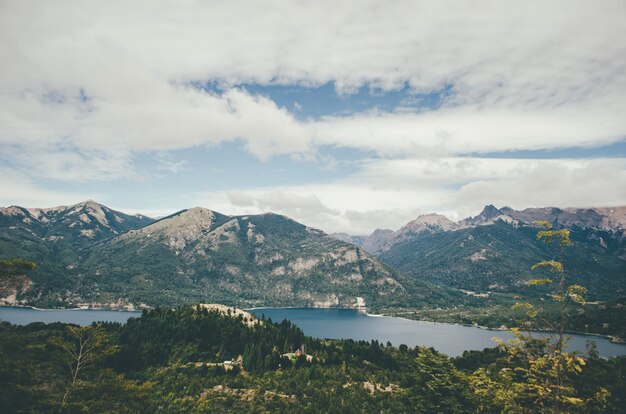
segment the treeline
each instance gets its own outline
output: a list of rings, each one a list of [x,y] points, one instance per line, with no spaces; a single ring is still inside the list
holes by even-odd
[[[540,404],[522,354],[513,355],[504,347],[477,352],[467,352],[461,357],[452,359],[429,348],[385,345],[376,341],[328,340],[311,339],[287,320],[276,324],[267,318],[254,322],[198,307],[184,307],[176,309],[157,309],[144,312],[140,318],[132,319],[126,324],[106,323],[83,327],[73,325],[32,323],[26,327],[0,323],[0,406],[3,413],[167,413],[248,412],[347,413],[379,412],[402,413],[552,412],[549,406]],[[560,412],[620,412],[626,404],[626,358],[600,359],[592,349],[579,372],[568,377],[566,385],[572,389],[572,402]],[[534,344],[533,354],[541,355],[542,344]]]

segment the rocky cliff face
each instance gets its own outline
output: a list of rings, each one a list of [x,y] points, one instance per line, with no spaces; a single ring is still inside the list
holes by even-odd
[[[486,205],[478,216],[465,218],[459,222],[459,228],[468,227],[472,227],[482,225],[489,225],[498,221],[502,221],[513,224],[519,224],[519,220],[507,213],[509,211],[507,207],[501,210],[492,205]]]
[[[465,219],[460,222],[461,225],[468,226],[491,224],[499,220],[511,223],[529,225],[537,221],[548,221],[555,227],[571,228],[575,227],[617,232],[623,231],[626,227],[626,206],[607,208],[568,208],[562,209],[554,207],[536,208],[529,208],[522,210],[515,210],[509,207],[498,209],[489,204],[478,216]]]
[[[570,228],[574,227],[585,228],[590,228],[616,232],[626,230],[626,207],[603,208],[568,208],[564,209],[554,208],[530,208],[519,211],[506,207],[501,209],[502,213],[514,219],[529,225],[534,221],[546,220],[556,227],[563,227]]]

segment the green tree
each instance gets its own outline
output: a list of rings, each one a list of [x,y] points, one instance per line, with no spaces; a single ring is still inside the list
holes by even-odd
[[[517,302],[513,308],[524,312],[527,319],[523,325],[525,330],[513,329],[514,339],[508,342],[500,341],[499,345],[506,351],[510,366],[501,369],[491,376],[485,369],[477,370],[470,380],[481,406],[485,407],[491,404],[504,412],[538,412],[553,413],[572,412],[583,408],[589,401],[578,397],[572,381],[582,371],[585,361],[580,355],[566,352],[565,348],[568,338],[565,332],[572,306],[584,304],[585,288],[579,285],[569,283],[568,274],[564,265],[565,251],[572,246],[569,229],[552,229],[549,222],[535,222],[545,229],[538,232],[536,237],[555,248],[555,259],[542,261],[534,265],[531,269],[544,272],[541,278],[533,279],[527,283],[531,286],[553,286],[549,297],[558,304],[558,313],[556,322],[545,316],[542,308],[529,302]],[[536,337],[532,330],[541,330],[553,332],[546,338]],[[598,395],[605,395],[605,390],[600,390]]]
[[[29,288],[29,281],[26,275],[28,271],[32,271],[37,267],[35,263],[22,259],[10,259],[8,260],[0,260],[0,297],[5,297],[11,294],[22,292]]]
[[[28,271],[36,269],[36,264],[30,261],[22,259],[10,259],[8,260],[0,260],[0,278],[24,275]]]
[[[99,362],[116,353],[119,349],[118,345],[113,344],[112,339],[105,331],[103,325],[99,324],[90,326],[83,327],[72,325],[68,325],[64,336],[55,336],[50,339],[50,343],[63,351],[64,359],[69,371],[69,380],[60,404],[64,405],[67,404],[73,392],[81,387],[82,383],[86,381],[86,374],[95,363]]]
[[[456,413],[469,412],[471,408],[471,398],[468,392],[469,388],[466,376],[455,368],[450,359],[446,355],[438,353],[429,348],[420,347],[418,355],[415,359],[417,378],[412,390],[418,398],[414,400],[414,405],[420,406],[420,412],[437,413]]]

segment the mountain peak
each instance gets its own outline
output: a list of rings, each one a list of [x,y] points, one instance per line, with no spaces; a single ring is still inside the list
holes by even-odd
[[[205,226],[210,227],[214,222],[216,217],[226,217],[221,214],[204,207],[192,207],[194,208],[185,209],[164,217],[152,224],[152,226],[163,227],[163,225],[176,226],[174,227],[192,225],[204,227]]]
[[[485,206],[479,216],[489,219],[497,217],[500,215],[502,215],[502,211],[498,209],[494,206],[494,205],[490,204]]]
[[[415,219],[406,224],[392,235],[391,239],[395,242],[401,241],[411,237],[410,234],[419,234],[426,231],[432,232],[435,231],[444,231],[451,230],[459,226],[457,224],[446,217],[442,215],[434,213],[421,215]]]
[[[211,215],[215,213],[213,210],[207,208],[201,207],[194,207],[187,209],[183,210],[175,214],[182,214],[180,215],[187,214],[206,214]]]
[[[92,199],[88,199],[86,200],[76,204],[76,206],[103,206],[102,204]]]
[[[455,223],[449,219],[445,216],[437,213],[429,213],[431,214],[426,214],[418,216],[413,222],[419,222],[427,224],[440,224],[444,223],[446,224],[451,223]]]
[[[508,209],[507,206],[501,210],[497,208],[491,204],[487,204],[479,214],[473,217],[469,217],[459,222],[462,226],[469,226],[486,225],[491,224],[499,220],[512,221],[510,216],[510,212],[515,210]]]

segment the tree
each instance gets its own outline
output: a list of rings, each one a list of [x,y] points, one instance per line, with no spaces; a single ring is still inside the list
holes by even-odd
[[[65,392],[62,398],[62,406],[67,403],[72,393],[79,387],[85,376],[85,372],[95,363],[102,360],[118,351],[119,346],[113,345],[110,337],[104,329],[103,325],[100,324],[83,327],[72,325],[67,325],[65,337],[56,336],[50,339],[51,344],[63,350],[65,355],[65,361],[69,369],[70,378],[69,382],[65,388]]]
[[[420,407],[420,412],[439,413],[456,413],[469,412],[472,404],[468,389],[466,376],[455,368],[450,359],[446,355],[438,353],[430,348],[419,347],[419,352],[414,361],[416,367],[417,381],[413,386],[411,391],[414,395],[414,404]]]
[[[0,278],[23,275],[27,271],[36,269],[36,264],[30,261],[22,259],[11,259],[7,260],[0,260]]]
[[[0,297],[5,297],[13,293],[18,294],[20,291],[23,292],[28,289],[30,282],[26,275],[27,272],[35,269],[37,264],[23,259],[10,259],[8,260],[0,260]]]
[[[523,325],[525,330],[513,329],[514,339],[508,342],[500,341],[499,346],[505,349],[510,366],[501,369],[491,376],[485,369],[477,370],[470,380],[478,398],[482,398],[480,405],[484,406],[485,398],[504,412],[539,412],[552,413],[571,412],[583,407],[588,402],[577,396],[576,390],[572,384],[572,379],[582,371],[585,361],[582,357],[574,353],[564,352],[568,338],[565,333],[571,306],[577,304],[584,304],[585,287],[569,283],[568,274],[564,265],[565,251],[572,246],[569,229],[552,229],[549,222],[544,221],[535,223],[545,229],[538,232],[537,238],[555,248],[556,259],[542,261],[534,265],[532,269],[544,272],[543,277],[530,280],[527,285],[534,286],[548,285],[553,287],[549,297],[557,303],[558,307],[557,321],[553,322],[545,316],[542,308],[527,302],[518,302],[512,308],[524,311],[527,319]],[[546,338],[536,337],[532,330],[540,330],[553,332]],[[599,390],[598,396],[605,395],[605,390]]]

